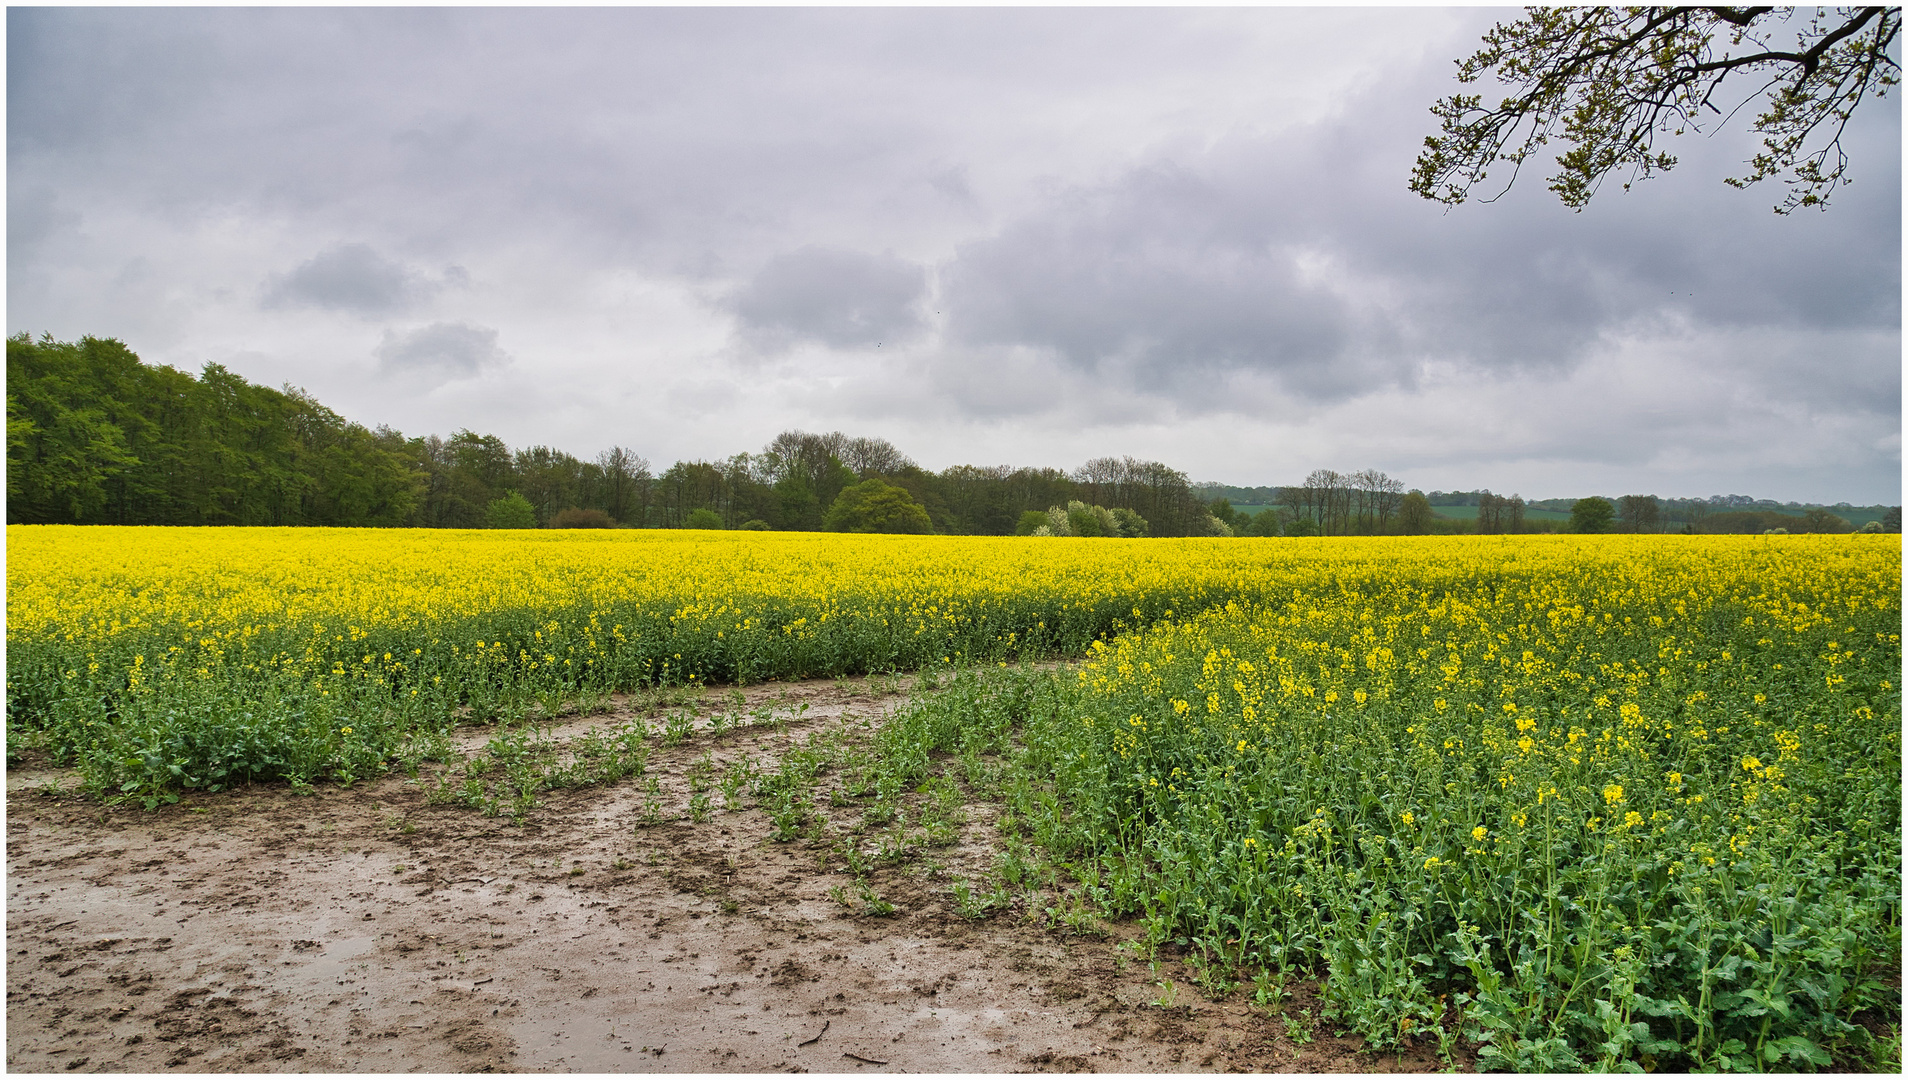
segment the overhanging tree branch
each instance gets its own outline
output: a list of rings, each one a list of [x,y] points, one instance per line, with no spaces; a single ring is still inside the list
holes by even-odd
[[[1433,105],[1442,133],[1426,138],[1409,185],[1422,196],[1452,205],[1465,201],[1496,164],[1509,165],[1511,181],[1483,201],[1493,201],[1513,184],[1525,160],[1554,139],[1565,145],[1549,185],[1567,206],[1580,210],[1612,173],[1627,173],[1624,185],[1674,167],[1676,158],[1657,149],[1657,136],[1701,132],[1704,109],[1727,121],[1751,99],[1765,103],[1751,129],[1763,135],[1763,150],[1748,162],[1749,172],[1725,181],[1739,187],[1777,176],[1788,189],[1776,212],[1824,205],[1835,187],[1849,182],[1841,140],[1854,109],[1865,99],[1882,96],[1899,81],[1900,66],[1890,53],[1900,30],[1901,9],[1889,7],[1837,8],[1798,19],[1792,8],[1529,8],[1522,19],[1492,27],[1478,52],[1458,64],[1459,82],[1468,84],[1492,74],[1508,91],[1490,108],[1479,94],[1454,94]],[[1759,84],[1725,112],[1715,101],[1735,93],[1738,74],[1757,74]]]

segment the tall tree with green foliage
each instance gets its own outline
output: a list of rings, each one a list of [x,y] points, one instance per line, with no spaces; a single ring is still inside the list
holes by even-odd
[[[658,516],[657,524],[663,527],[685,527],[689,516],[697,510],[707,510],[716,515],[718,523],[725,519],[732,502],[732,486],[728,475],[720,464],[703,461],[678,461],[656,479],[655,499]]]
[[[1229,499],[1223,497],[1213,501],[1208,505],[1207,509],[1210,514],[1236,532],[1243,528],[1249,518],[1232,507]]]
[[[512,455],[512,474],[518,489],[536,509],[538,521],[546,523],[563,510],[586,501],[597,480],[594,463],[586,464],[568,453],[546,446],[534,446],[516,450]]]
[[[838,495],[825,516],[824,527],[829,531],[867,533],[898,533],[919,534],[932,532],[932,524],[926,509],[913,499],[905,489],[890,485],[878,479],[870,479],[844,488]]]
[[[8,520],[18,522],[202,525],[395,525],[407,523],[417,502],[422,477],[383,437],[345,420],[299,389],[256,386],[217,364],[207,364],[197,378],[169,367],[144,365],[121,341],[88,337],[72,343],[17,335],[8,340]]]
[[[129,451],[124,430],[111,419],[118,403],[75,385],[83,373],[61,370],[59,364],[39,363],[45,351],[20,337],[8,341],[8,509],[10,522],[87,521],[106,505],[109,483],[140,462]]]
[[[1429,532],[1434,514],[1428,499],[1422,491],[1414,489],[1404,496],[1400,504],[1399,517],[1399,531],[1406,535],[1422,535]]]
[[[770,485],[775,495],[773,511],[783,529],[814,531],[824,528],[824,517],[840,493],[859,479],[855,471],[844,464],[842,457],[856,442],[837,432],[820,435],[790,429],[772,440],[757,459],[760,479]],[[897,463],[898,453],[892,456],[868,439],[853,452],[865,452],[869,465]]]
[[[490,501],[485,507],[485,524],[493,529],[534,529],[538,525],[533,504],[521,494],[515,491],[509,491],[504,496]]]
[[[1594,496],[1577,500],[1572,506],[1569,528],[1572,533],[1597,533],[1605,531],[1615,516],[1615,508],[1608,500]]]
[[[494,499],[502,498],[515,481],[512,456],[503,440],[493,435],[481,435],[463,428],[446,440],[428,439],[433,467],[432,502],[423,524],[438,527],[467,528],[484,527],[487,508]]]

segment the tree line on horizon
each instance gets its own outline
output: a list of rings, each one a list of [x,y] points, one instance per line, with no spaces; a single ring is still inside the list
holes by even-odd
[[[1079,502],[1129,510],[1152,536],[1207,535],[1215,526],[1185,474],[1162,463],[1124,457],[1096,459],[1071,472],[1049,467],[957,465],[936,473],[922,468],[885,440],[785,431],[760,450],[718,461],[680,460],[657,474],[643,456],[616,445],[587,461],[546,445],[511,449],[499,436],[468,431],[418,437],[350,422],[300,389],[257,386],[215,363],[196,375],[145,363],[118,340],[87,337],[71,343],[19,334],[7,339],[8,523],[309,526],[746,528],[788,530],[842,529],[987,534],[1014,534],[1025,514]]]
[[[1373,469],[1344,475],[1332,470],[1314,470],[1302,485],[1247,490],[1271,503],[1252,516],[1235,509],[1226,495],[1212,501],[1211,512],[1236,535],[1283,536],[1570,533],[1715,534],[1901,532],[1900,507],[1863,508],[1880,512],[1859,527],[1826,506],[1809,506],[1794,514],[1766,508],[1726,508],[1751,501],[1742,496],[1724,496],[1711,499],[1664,500],[1654,495],[1626,495],[1612,500],[1599,496],[1528,504],[1520,495],[1503,496],[1485,489],[1452,497],[1453,493],[1402,492],[1403,484]],[[1476,507],[1475,516],[1468,519],[1437,515],[1437,507]],[[1532,509],[1568,512],[1568,518],[1528,516]]]
[[[786,431],[755,452],[716,461],[678,461],[658,473],[635,451],[614,445],[587,461],[545,445],[511,449],[500,437],[468,431],[418,437],[350,422],[298,388],[268,389],[210,362],[197,375],[146,363],[115,338],[64,342],[18,334],[7,340],[8,523],[506,528],[563,527],[711,528],[1108,536],[1316,536],[1535,531],[1847,532],[1853,526],[1832,514],[1791,515],[1764,508],[1689,511],[1685,501],[1643,496],[1575,501],[1571,522],[1529,518],[1524,500],[1491,492],[1423,494],[1376,470],[1315,470],[1298,486],[1245,489],[1196,484],[1167,464],[1124,457],[1095,458],[1079,468],[956,465],[937,472],[924,469],[885,439]],[[1432,503],[1478,507],[1475,520],[1456,520],[1435,513]],[[1215,489],[1271,504],[1249,516]],[[1899,507],[1884,527],[1899,532]]]

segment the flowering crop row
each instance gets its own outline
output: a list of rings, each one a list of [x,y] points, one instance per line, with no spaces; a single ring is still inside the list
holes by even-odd
[[[1052,845],[1073,857],[1104,903],[1216,958],[1326,968],[1328,991],[1351,1024],[1382,1043],[1437,1025],[1454,990],[1492,1066],[1544,1070],[1597,1066],[1797,1068],[1825,1064],[1862,1007],[1899,1011],[1899,995],[1874,980],[1899,957],[1901,900],[1900,549],[1893,541],[1607,538],[1429,545],[1373,544],[1389,558],[1326,564],[1288,596],[1262,606],[1232,605],[1095,644],[1066,705],[1026,735],[1055,783]]]
[[[666,532],[225,529],[9,526],[7,711],[12,728],[43,731],[57,758],[77,763],[93,789],[144,795],[258,779],[365,776],[420,731],[442,729],[452,715],[499,716],[648,684],[738,682],[844,674],[1082,651],[1090,641],[1177,614],[1267,597],[1315,571],[1324,549],[1188,540],[1137,541]]]

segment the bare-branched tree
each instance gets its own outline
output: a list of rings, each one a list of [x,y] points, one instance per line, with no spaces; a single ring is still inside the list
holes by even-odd
[[[917,464],[887,440],[882,438],[858,437],[845,441],[838,455],[840,460],[862,479],[892,476]]]
[[[639,509],[638,494],[639,482],[645,486],[649,478],[649,464],[647,460],[626,447],[614,446],[598,454],[597,463],[602,472],[605,498],[609,515],[620,523],[641,522],[641,513],[632,515],[631,511]]]
[[[1618,499],[1617,513],[1622,531],[1650,533],[1661,531],[1662,513],[1660,500],[1655,495],[1626,495]]]

